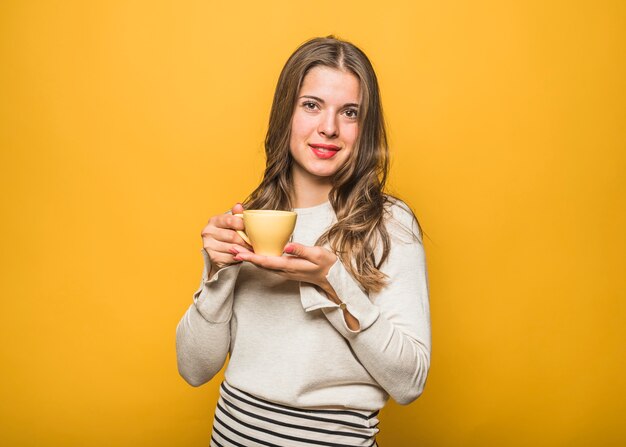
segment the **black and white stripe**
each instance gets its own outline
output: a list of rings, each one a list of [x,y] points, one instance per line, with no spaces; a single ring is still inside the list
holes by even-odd
[[[222,382],[214,420],[210,447],[254,447],[258,446],[277,447],[303,447],[307,446],[350,447],[376,447],[375,437],[378,432],[378,411],[373,413],[357,410],[344,410],[326,409],[304,410],[277,404],[258,398]]]

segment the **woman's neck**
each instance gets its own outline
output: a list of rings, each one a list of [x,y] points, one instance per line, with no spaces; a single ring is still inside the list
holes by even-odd
[[[327,201],[330,192],[332,188],[332,182],[330,178],[322,177],[306,176],[296,171],[297,172],[293,172],[293,185],[294,189],[293,194],[293,208],[307,208],[322,204]]]

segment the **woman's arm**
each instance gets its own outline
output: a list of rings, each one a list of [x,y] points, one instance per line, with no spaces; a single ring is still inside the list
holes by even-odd
[[[208,279],[208,272],[210,268],[208,257],[203,249],[205,263],[200,288],[193,294],[193,302],[178,324],[176,331],[176,346],[178,370],[182,377],[193,386],[199,386],[209,381],[223,366],[227,356],[230,344],[230,321],[232,313],[233,297],[233,290],[241,264],[232,265],[221,269],[212,277]]]
[[[394,241],[387,261],[381,270],[389,276],[387,286],[378,293],[369,296],[362,291],[358,284],[339,261],[329,270],[328,279],[339,299],[345,303],[346,309],[361,324],[358,330],[351,329],[341,308],[324,306],[322,309],[329,321],[349,342],[355,355],[372,376],[389,395],[400,404],[409,404],[423,392],[430,364],[431,337],[427,277],[424,252],[421,242],[415,241],[410,243]]]
[[[210,380],[223,367],[230,345],[230,321],[232,313],[234,287],[241,266],[228,251],[236,246],[242,251],[247,245],[235,231],[243,229],[242,219],[231,215],[243,211],[243,207],[238,203],[232,208],[231,212],[212,217],[202,231],[204,267],[200,286],[193,296],[193,302],[177,326],[176,341],[178,368],[182,377],[193,386],[198,386]]]

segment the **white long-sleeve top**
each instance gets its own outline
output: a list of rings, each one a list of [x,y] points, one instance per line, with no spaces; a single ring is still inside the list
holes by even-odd
[[[417,223],[401,201],[394,201],[386,222],[392,241],[389,256],[380,270],[388,275],[387,284],[379,293],[366,294],[339,260],[329,270],[327,279],[349,311],[361,323],[358,331],[351,331],[345,323],[342,310],[317,287],[309,283],[292,281],[247,263],[234,264],[221,269],[210,278],[206,277],[210,267],[207,253],[202,248],[205,263],[200,286],[193,296],[193,302],[177,326],[176,345],[179,371],[188,383],[197,386],[207,382],[219,371],[230,353],[225,379],[232,386],[266,400],[299,408],[324,407],[341,407],[374,411],[382,408],[389,396],[401,404],[410,403],[422,393],[429,368],[431,342],[427,274],[423,245],[417,234]],[[295,209],[298,216],[292,241],[311,246],[336,219],[332,206],[327,202],[311,208]]]

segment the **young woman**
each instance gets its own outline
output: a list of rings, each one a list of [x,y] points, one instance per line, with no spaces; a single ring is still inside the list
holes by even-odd
[[[360,49],[345,41],[331,37],[311,39],[294,52],[283,69],[275,92],[265,144],[267,160],[263,181],[243,204],[236,204],[230,213],[212,217],[202,232],[205,265],[200,286],[177,328],[178,371],[194,387],[207,382],[220,370],[230,355],[215,414],[210,446],[376,446],[378,412],[390,396],[401,404],[408,404],[422,394],[430,364],[430,328],[427,278],[421,230],[412,212],[403,202],[384,193],[388,164],[388,149],[377,80],[368,58]],[[242,219],[234,215],[245,209],[293,209],[298,215],[292,242],[285,246],[283,257],[257,256],[235,231],[244,229]]]

